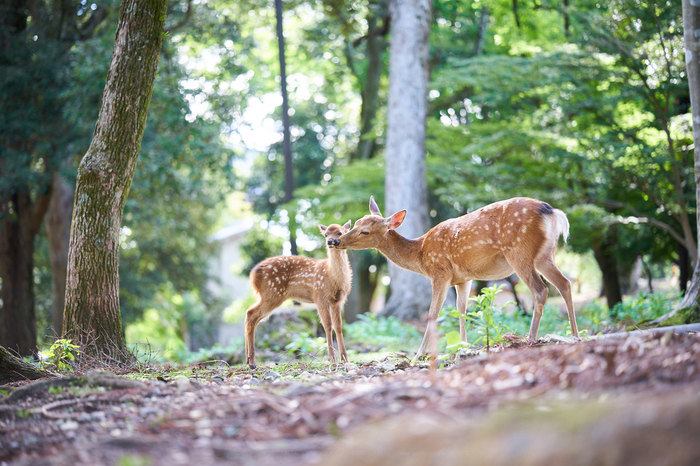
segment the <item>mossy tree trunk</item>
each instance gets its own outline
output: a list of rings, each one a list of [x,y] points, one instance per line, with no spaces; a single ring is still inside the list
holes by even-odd
[[[0,345],[0,385],[2,385],[13,382],[28,380],[35,380],[40,378],[57,376],[55,374],[41,369],[14,356],[5,348]]]
[[[143,134],[164,34],[164,26],[167,4],[167,0],[122,0],[114,50],[92,143],[80,164],[78,173],[68,262],[63,334],[86,351],[121,358],[126,354],[119,305],[119,233],[123,210],[132,181]]]

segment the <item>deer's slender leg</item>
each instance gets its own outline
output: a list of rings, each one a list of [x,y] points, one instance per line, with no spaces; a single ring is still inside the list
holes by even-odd
[[[437,335],[434,336],[436,323],[439,313],[446,296],[447,290],[447,280],[432,280],[432,299],[428,317],[428,325],[421,345],[416,355],[413,360],[414,363],[418,361],[421,357],[425,355],[433,338],[437,338]]]
[[[245,331],[246,363],[252,369],[256,368],[255,351],[255,330],[260,321],[276,309],[282,303],[277,300],[272,301],[261,297],[259,301],[249,308],[246,312],[245,325],[244,323]]]
[[[545,259],[541,259],[537,262],[536,266],[543,276],[557,288],[565,301],[572,334],[573,337],[577,338],[579,337],[575,315],[575,310],[573,302],[571,286],[570,282],[555,265],[553,256],[550,256]]]
[[[320,319],[326,335],[328,352],[329,359],[332,364],[336,362],[334,346],[333,345],[333,336],[331,319],[330,310],[330,305],[323,303],[318,303],[318,311]]]
[[[331,306],[331,316],[332,326],[335,333],[339,351],[341,360],[344,362],[348,362],[348,358],[346,350],[344,343],[342,325],[342,309],[340,305],[336,304]]]
[[[461,342],[466,343],[467,341],[466,330],[465,325],[466,313],[472,280],[456,285],[455,284],[456,296],[456,307],[460,314],[459,320],[460,330],[460,338]]]

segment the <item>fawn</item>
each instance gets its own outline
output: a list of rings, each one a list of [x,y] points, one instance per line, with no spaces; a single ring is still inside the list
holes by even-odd
[[[497,202],[460,217],[447,220],[435,226],[424,235],[414,240],[406,239],[395,231],[405,219],[406,211],[399,211],[387,219],[382,216],[372,196],[369,207],[371,214],[357,221],[352,230],[340,237],[339,247],[343,249],[376,249],[389,259],[401,267],[426,276],[432,281],[432,298],[428,318],[428,327],[414,361],[423,356],[432,342],[434,326],[449,286],[455,286],[457,297],[457,308],[462,315],[460,319],[460,333],[462,341],[467,341],[464,320],[472,279],[491,280],[507,277],[515,271],[531,291],[534,299],[534,308],[529,337],[536,340],[548,288],[541,278],[540,273],[558,289],[565,301],[573,337],[578,337],[570,282],[555,265],[554,257],[559,235],[563,236],[565,242],[569,234],[569,223],[565,213],[542,201],[522,197]]]
[[[336,362],[332,331],[335,331],[340,356],[344,363],[348,361],[342,333],[342,312],[343,306],[351,289],[352,273],[346,251],[337,248],[338,238],[349,231],[352,222],[348,221],[344,226],[333,224],[327,227],[317,223],[319,229],[326,239],[327,259],[319,259],[296,256],[277,256],[266,259],[255,266],[250,273],[251,284],[259,300],[246,311],[245,329],[246,363],[251,368],[256,368],[255,353],[255,330],[260,321],[267,317],[288,298],[303,302],[312,302],[317,305],[318,313],[326,335],[329,359],[332,363]]]

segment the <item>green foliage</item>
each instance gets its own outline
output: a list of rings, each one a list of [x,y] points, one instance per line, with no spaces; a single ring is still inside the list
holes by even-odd
[[[418,330],[413,326],[404,322],[393,316],[383,317],[369,313],[357,315],[358,321],[344,325],[344,335],[348,342],[365,345],[375,350],[402,351],[409,351],[419,346],[421,341],[422,336]]]
[[[213,334],[218,323],[218,315],[203,303],[197,292],[178,293],[171,285],[167,284],[159,289],[153,299],[154,307],[146,309],[139,319],[127,325],[125,333],[127,343],[131,345],[149,345],[149,349],[162,355],[165,360],[176,360],[180,351],[186,346],[186,342],[193,346],[211,346],[213,342]]]
[[[611,310],[605,305],[595,301],[582,308],[577,310],[576,318],[581,336],[598,334],[604,332],[638,328],[672,310],[680,299],[678,293],[641,293],[618,304]],[[476,310],[468,311],[467,336],[468,346],[480,344],[488,348],[489,344],[503,342],[503,334],[511,332],[521,336],[528,333],[531,319],[531,315],[524,315],[520,312],[505,312],[492,306],[493,299],[500,289],[492,286],[484,295],[469,299],[477,304]],[[458,322],[460,315],[456,308],[447,308],[441,312],[439,319],[438,332],[445,336],[446,346],[441,340],[441,349],[451,354],[458,353],[463,347],[459,339]],[[539,333],[540,337],[548,334],[571,335],[570,326],[567,315],[554,306],[546,305],[541,319]]]
[[[302,332],[296,333],[291,337],[291,341],[284,347],[288,354],[293,355],[298,355],[303,354],[316,356],[326,349],[326,339],[323,337],[319,337],[311,336],[309,332]]]
[[[478,296],[468,299],[475,304],[473,311],[467,311],[466,326],[469,330],[466,343],[462,342],[459,331],[459,320],[463,318],[459,311],[453,307],[443,311],[438,319],[438,332],[445,335],[446,350],[451,353],[457,353],[466,347],[477,345],[485,346],[488,352],[492,344],[503,342],[503,334],[511,330],[501,321],[504,313],[501,309],[494,306],[495,296],[504,289],[504,285],[484,288]],[[514,303],[508,302],[503,307]]]
[[[42,353],[46,359],[40,363],[43,365],[52,367],[59,371],[64,372],[68,371],[72,372],[73,370],[70,364],[80,352],[79,346],[71,343],[72,339],[57,339],[48,350]]]
[[[240,251],[244,264],[241,274],[248,275],[254,266],[261,261],[267,258],[282,254],[284,240],[277,236],[273,235],[268,231],[260,227],[256,222],[252,229],[247,232],[240,246]]]
[[[477,332],[480,336],[475,340],[474,344],[481,344],[485,345],[488,351],[492,343],[498,343],[503,341],[502,337],[506,330],[504,325],[496,321],[494,317],[503,311],[494,307],[495,296],[504,288],[504,285],[494,286],[483,289],[480,295],[468,299],[475,303],[476,311],[467,312],[468,322],[475,326]],[[503,305],[513,304],[510,302]]]

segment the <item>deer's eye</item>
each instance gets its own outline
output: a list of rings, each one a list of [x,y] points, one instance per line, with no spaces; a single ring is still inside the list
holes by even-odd
[[[363,231],[359,233],[362,235],[367,235],[370,233],[366,231]]]

